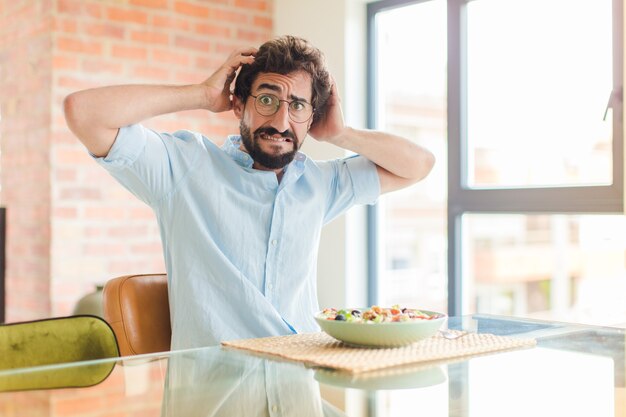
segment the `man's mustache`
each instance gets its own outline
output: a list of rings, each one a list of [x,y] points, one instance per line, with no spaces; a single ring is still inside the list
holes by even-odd
[[[265,134],[269,136],[278,135],[282,137],[289,138],[290,138],[294,143],[296,138],[294,133],[292,131],[288,130],[284,131],[285,132],[280,132],[276,129],[272,127],[260,127],[254,131],[254,136],[256,137],[262,134]]]

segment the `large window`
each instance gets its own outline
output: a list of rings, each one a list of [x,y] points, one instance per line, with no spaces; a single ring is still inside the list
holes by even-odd
[[[626,221],[624,217],[622,95],[623,66],[622,0],[383,0],[368,4],[370,39],[370,127],[399,133],[433,150],[437,158],[436,169],[426,181],[404,192],[384,196],[370,215],[371,236],[370,301],[385,304],[400,303],[445,310],[455,315],[475,312],[518,315],[607,324],[626,321],[626,305],[615,297],[626,289]]]

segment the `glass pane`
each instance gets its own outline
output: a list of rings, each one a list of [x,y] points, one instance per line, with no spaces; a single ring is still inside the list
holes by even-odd
[[[626,292],[626,217],[618,215],[506,215],[468,214],[463,216],[463,253],[462,258],[463,292],[466,299],[467,313],[474,312],[552,319],[564,321],[606,325],[626,323],[626,304],[624,300]]]
[[[447,150],[446,141],[446,1],[434,0],[379,13],[376,17],[377,49],[377,128],[400,135],[415,141],[433,152],[437,160],[435,167],[427,179],[415,186],[382,197],[380,204],[380,239],[379,304],[384,305],[400,304],[443,312],[447,311],[446,234],[446,154]]]
[[[467,186],[477,188],[580,185],[607,185],[612,183],[612,110],[603,118],[612,88],[612,0],[476,0],[467,4],[468,32],[467,48],[468,72],[467,116],[468,120]]]

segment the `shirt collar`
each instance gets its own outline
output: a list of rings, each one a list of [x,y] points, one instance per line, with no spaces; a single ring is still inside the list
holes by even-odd
[[[222,150],[228,154],[231,158],[241,166],[245,168],[252,168],[253,161],[250,155],[240,149],[241,141],[241,135],[229,135],[228,137],[222,146]],[[303,152],[297,152],[294,159],[286,168],[286,172],[291,171],[295,171],[296,174],[301,174],[304,168],[307,157]],[[295,168],[289,168],[293,166]]]
[[[229,135],[226,140],[222,146],[222,150],[228,154],[231,158],[241,166],[245,168],[252,168],[253,162],[252,158],[248,154],[244,152],[239,149],[241,144],[241,136],[237,135]]]

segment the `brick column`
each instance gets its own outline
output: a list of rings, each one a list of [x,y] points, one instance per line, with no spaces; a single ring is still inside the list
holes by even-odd
[[[0,122],[0,140],[1,204],[7,207],[7,265],[6,272],[7,322],[49,315],[50,310],[50,219],[51,215],[49,150],[50,144],[52,75],[50,70],[52,54],[52,13],[49,1],[28,1],[0,0],[0,110],[2,118]]]
[[[0,202],[8,208],[7,267],[8,321],[70,314],[76,301],[96,285],[121,274],[164,271],[159,235],[155,219],[150,210],[116,183],[93,161],[67,128],[62,111],[62,99],[72,91],[111,84],[134,83],[182,84],[200,82],[209,76],[234,48],[259,44],[272,36],[272,0],[0,0],[0,132],[2,189]],[[147,121],[146,125],[159,130],[189,129],[199,131],[219,143],[230,133],[236,133],[238,124],[232,113],[217,115],[202,111],[191,111]]]

